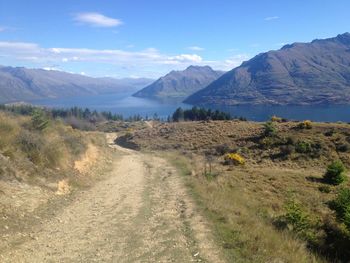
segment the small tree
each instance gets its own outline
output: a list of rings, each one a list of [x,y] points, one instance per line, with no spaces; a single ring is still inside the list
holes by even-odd
[[[342,183],[346,180],[346,176],[345,175],[346,169],[342,162],[338,160],[339,161],[335,161],[328,166],[327,169],[327,170],[324,176],[324,179],[327,183],[335,185],[338,185]]]
[[[177,122],[185,120],[184,119],[184,111],[180,106],[174,113],[172,117],[173,121]]]
[[[49,124],[49,120],[47,116],[43,110],[41,109],[35,109],[32,114],[32,123],[33,127],[37,130],[43,130],[47,128]]]
[[[276,127],[274,123],[275,122],[269,121],[264,124],[264,135],[269,137],[274,136],[276,135],[277,131]]]

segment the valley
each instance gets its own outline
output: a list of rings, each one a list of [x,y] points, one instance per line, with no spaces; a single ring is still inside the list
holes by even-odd
[[[350,263],[350,15],[350,2],[346,0],[330,1],[198,1],[86,1],[0,0],[0,263],[87,262],[118,263],[184,263],[197,262],[220,263]]]

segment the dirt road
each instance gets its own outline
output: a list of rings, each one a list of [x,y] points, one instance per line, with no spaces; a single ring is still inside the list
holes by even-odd
[[[81,193],[58,215],[46,221],[38,231],[32,234],[32,238],[14,245],[1,253],[0,262],[7,262],[222,262],[219,251],[212,240],[210,231],[202,217],[197,213],[195,207],[184,186],[182,180],[171,165],[161,158],[112,146],[122,153],[122,157],[115,158],[111,174],[104,180],[99,182],[93,187]]]

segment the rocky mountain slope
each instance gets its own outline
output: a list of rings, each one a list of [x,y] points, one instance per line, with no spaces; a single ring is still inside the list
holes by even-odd
[[[21,67],[6,67],[0,66],[0,103],[27,100],[45,98],[53,98],[75,96],[100,94],[105,93],[133,92],[149,84],[153,80],[147,79],[124,79],[102,78],[93,78],[77,74],[73,74],[61,71],[38,69],[29,69]]]
[[[271,51],[260,54],[236,68],[228,72],[205,88],[187,98],[185,102],[198,105],[207,105],[211,104],[222,105],[257,104],[268,104],[285,105],[290,104],[301,105],[324,104],[346,104],[350,103],[350,33],[345,33],[336,37],[322,40],[315,40],[310,43],[295,43],[290,45],[286,45],[281,49],[277,51]]]
[[[160,78],[153,83],[141,90],[132,95],[136,97],[164,100],[182,100],[194,93],[210,84],[213,81],[220,77],[224,73],[221,71],[214,71],[211,67],[207,66],[190,66],[183,71],[172,71],[168,74]]]

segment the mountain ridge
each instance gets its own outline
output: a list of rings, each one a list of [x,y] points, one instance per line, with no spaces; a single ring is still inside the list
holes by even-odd
[[[127,78],[121,79],[105,78],[94,78],[78,74],[74,74],[62,71],[39,69],[31,69],[23,67],[16,67],[0,66],[0,102],[4,103],[20,101],[25,101],[44,98],[57,98],[75,96],[93,95],[124,92],[134,92],[154,80],[143,78],[137,79]]]
[[[309,43],[295,43],[283,46],[280,50],[269,51],[264,53],[260,53],[251,59],[242,63],[239,67],[233,69],[214,81],[205,88],[189,96],[184,102],[197,105],[225,105],[258,104],[295,105],[330,104],[350,104],[350,33],[344,33],[333,38],[323,39],[316,39]]]
[[[217,71],[208,66],[195,66],[191,65],[182,71],[176,71],[174,70],[163,76],[141,90],[132,95],[136,97],[146,98],[160,100],[180,100],[180,101],[184,99],[193,93],[203,88],[216,79],[221,76],[225,72],[221,71]]]

